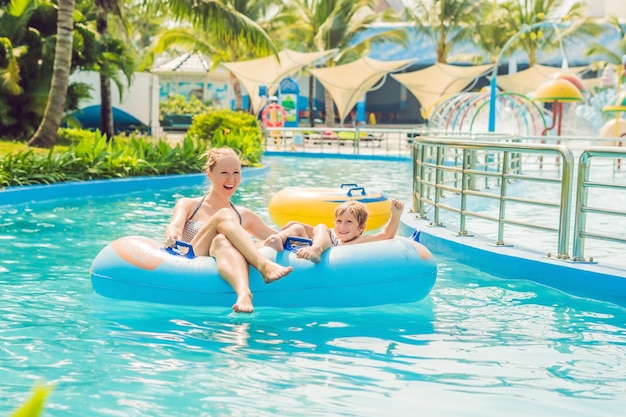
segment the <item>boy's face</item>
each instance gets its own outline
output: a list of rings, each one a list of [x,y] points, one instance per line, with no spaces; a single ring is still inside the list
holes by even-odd
[[[334,224],[335,224],[334,229],[338,240],[342,243],[350,242],[360,236],[363,232],[363,228],[360,228],[356,217],[353,213],[347,212],[336,216]]]

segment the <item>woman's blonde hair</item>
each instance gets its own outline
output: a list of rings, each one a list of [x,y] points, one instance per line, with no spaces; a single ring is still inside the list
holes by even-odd
[[[213,170],[218,161],[223,157],[230,156],[234,157],[240,160],[239,155],[231,148],[225,147],[220,148],[210,148],[206,151],[205,155],[207,160],[204,167],[205,171],[209,172]]]
[[[364,228],[366,224],[368,217],[368,213],[365,205],[357,201],[352,200],[343,203],[338,206],[335,211],[335,218],[339,216],[343,215],[348,212],[354,215],[357,220],[359,228]]]

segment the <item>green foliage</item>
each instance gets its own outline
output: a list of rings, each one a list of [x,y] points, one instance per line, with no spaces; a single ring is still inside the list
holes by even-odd
[[[167,100],[159,103],[160,120],[163,121],[166,115],[195,115],[208,112],[211,108],[209,103],[204,103],[195,96],[193,95],[188,99],[183,95],[177,95],[171,94]]]
[[[58,130],[57,145],[69,145],[73,143],[75,144],[80,142],[83,140],[96,140],[97,132],[93,131],[75,128],[62,128]]]
[[[236,129],[240,129],[244,131],[257,131],[261,134],[261,128],[256,118],[251,114],[244,112],[225,109],[220,109],[195,116],[192,124],[188,131],[189,135],[195,138],[201,138],[211,140],[215,131],[231,131]]]
[[[0,65],[0,127],[3,136],[23,140],[29,139],[38,126],[45,109],[49,92],[53,66],[56,38],[56,7],[54,2],[13,1],[5,13],[0,13],[0,37],[2,41],[6,65]],[[78,97],[73,97],[74,91],[70,89],[66,103],[66,110],[74,110],[71,106],[76,104]],[[80,37],[78,33],[74,36],[77,51],[80,49]]]
[[[260,163],[263,151],[263,138],[261,128],[256,118],[251,114],[244,112],[225,109],[221,109],[197,115],[193,119],[192,124],[187,132],[188,136],[196,140],[207,140],[211,143],[211,147],[218,147],[227,146],[239,150],[241,159],[244,164],[256,165]]]
[[[251,130],[237,129],[227,132],[219,130],[214,133],[211,143],[211,147],[219,148],[220,147],[229,147],[238,150],[243,165],[255,166],[259,166],[263,152],[262,142],[263,140],[260,132],[257,134]]]
[[[67,152],[58,152],[53,148],[46,154],[37,154],[31,148],[27,151],[7,154],[0,161],[0,187],[33,184],[48,184],[57,182],[156,175],[196,173],[203,171],[203,156],[207,147],[207,142],[186,137],[182,142],[173,146],[164,140],[154,141],[145,137],[132,135],[128,137],[118,136],[107,142],[106,137],[97,132],[88,132],[79,134],[68,129],[65,133],[70,144]]]

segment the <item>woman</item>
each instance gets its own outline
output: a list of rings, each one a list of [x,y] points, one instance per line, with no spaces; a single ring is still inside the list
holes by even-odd
[[[181,198],[175,205],[171,221],[165,230],[165,244],[171,247],[175,246],[175,240],[182,240],[190,243],[196,255],[212,256],[216,259],[218,272],[222,278],[232,286],[237,295],[237,300],[232,307],[235,312],[253,313],[252,294],[249,285],[249,265],[254,266],[261,274],[267,284],[282,278],[292,271],[292,266],[284,267],[264,257],[258,250],[250,234],[262,240],[277,232],[262,220],[260,216],[248,209],[235,207],[231,200],[241,181],[241,163],[237,154],[231,148],[214,148],[207,151],[207,161],[205,168],[212,185],[209,193],[202,197],[194,198]]]

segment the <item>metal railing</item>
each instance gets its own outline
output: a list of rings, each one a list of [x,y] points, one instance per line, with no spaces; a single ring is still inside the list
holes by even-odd
[[[356,125],[351,127],[293,127],[267,128],[263,129],[265,151],[286,152],[308,152],[342,154],[373,155],[396,156],[411,157],[413,138],[422,136],[441,135],[452,137],[474,138],[473,134],[466,132],[449,132],[428,130],[425,126],[421,127],[389,128],[372,126],[364,127]],[[509,134],[483,133],[479,136],[483,140],[506,141],[520,139]]]
[[[497,223],[497,246],[505,246],[505,225],[514,225],[557,233],[557,257],[563,259],[569,258],[568,254],[574,161],[571,151],[566,146],[552,145],[529,145],[518,143],[500,143],[480,141],[453,140],[446,138],[437,138],[431,136],[417,138],[414,149],[414,210],[418,216],[426,218],[426,206],[432,207],[433,225],[441,225],[440,211],[445,210],[459,215],[459,235],[467,235],[466,222],[468,217],[479,218]],[[531,206],[553,207],[559,211],[557,226],[550,226],[527,220],[523,221],[507,217],[506,213],[508,205],[513,203]],[[520,158],[529,154],[553,155],[561,158],[560,173],[557,178],[541,176],[524,175],[519,164]],[[522,181],[547,184],[555,184],[560,187],[559,202],[554,202],[532,198],[523,198],[508,193],[509,183]],[[471,196],[474,199],[487,199],[498,203],[497,216],[468,208],[468,200]],[[499,192],[488,192],[482,187],[477,187],[476,177],[482,177],[496,179],[499,186]],[[451,205],[448,199],[443,198],[443,191],[458,195],[460,200],[457,208]],[[459,151],[463,153],[462,163],[458,164],[456,159],[447,156]],[[446,178],[454,177],[455,185],[460,178],[460,187],[446,184]],[[489,155],[497,155],[495,165],[488,165]]]
[[[297,127],[267,128],[263,129],[264,139],[264,146],[266,151],[288,152],[308,152],[342,154],[401,156],[409,157],[411,152],[411,143],[406,139],[410,137],[409,130],[397,129],[363,128],[356,126],[354,127]]]
[[[606,233],[591,232],[587,227],[587,213],[593,213],[611,218],[626,218],[626,211],[620,209],[601,207],[589,205],[589,194],[591,190],[615,190],[626,194],[626,182],[620,183],[604,180],[590,180],[592,172],[591,160],[601,158],[612,160],[612,164],[619,167],[622,159],[626,158],[626,149],[615,147],[589,147],[584,150],[579,159],[578,168],[576,207],[576,214],[574,230],[573,253],[573,260],[585,262],[584,251],[585,238],[609,241],[626,244],[626,230],[621,230],[622,236],[614,232],[620,231],[619,228],[613,228],[613,234],[608,229]]]
[[[413,189],[413,210],[418,217],[429,219],[432,226],[443,226],[442,211],[458,216],[458,236],[468,236],[467,218],[481,219],[497,224],[497,237],[494,246],[506,246],[507,226],[512,225],[556,233],[556,259],[586,262],[584,255],[584,238],[626,243],[626,238],[620,236],[626,233],[618,228],[604,233],[593,232],[588,229],[585,218],[588,213],[618,217],[626,222],[626,211],[589,205],[589,190],[620,190],[626,195],[626,184],[613,181],[591,181],[593,170],[591,158],[610,158],[612,163],[626,157],[624,148],[590,147],[583,151],[579,160],[578,182],[574,188],[575,161],[572,151],[565,145],[525,144],[513,139],[503,142],[456,140],[445,136],[428,135],[416,138],[413,151],[414,174]],[[507,209],[511,203],[529,208],[545,207],[559,211],[558,217],[553,224],[545,225],[546,217],[534,222],[534,216],[526,216],[524,220],[515,219],[507,215]],[[559,189],[557,201],[546,200],[541,191],[530,197],[520,197],[509,190],[513,184],[539,185],[543,188],[550,186]],[[527,174],[521,164],[530,156],[540,156],[552,158],[558,161],[554,170],[543,171],[530,167]],[[470,208],[468,202],[471,197],[475,205],[480,206],[477,202],[496,202],[497,214]],[[571,204],[575,195],[576,199],[575,213]],[[573,246],[573,256],[569,256],[570,242]],[[570,230],[574,230],[573,242],[570,241]],[[494,184],[498,186],[495,190],[491,189]]]

